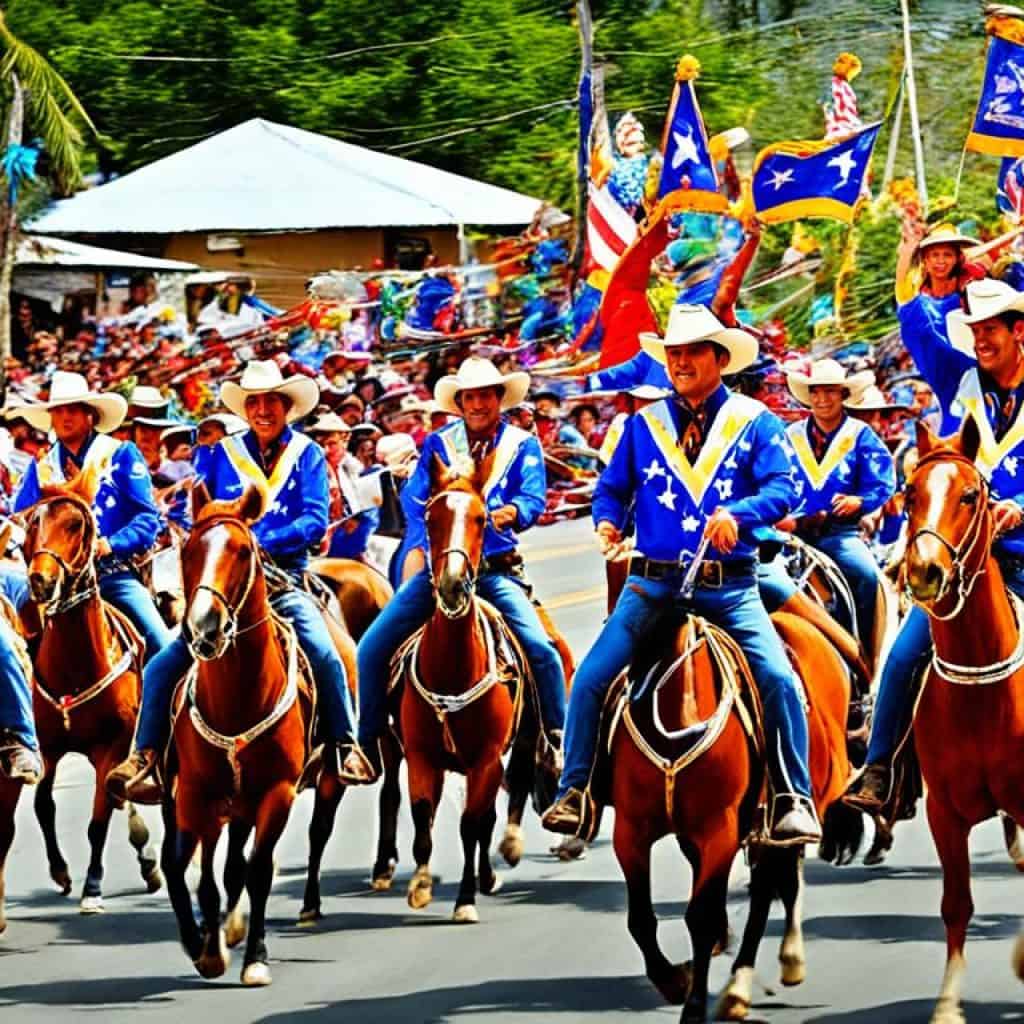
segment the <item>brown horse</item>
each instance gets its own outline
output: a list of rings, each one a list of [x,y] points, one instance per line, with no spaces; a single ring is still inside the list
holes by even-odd
[[[212,502],[202,486],[193,492],[194,528],[182,551],[182,571],[186,601],[185,634],[197,662],[186,680],[173,731],[174,756],[165,790],[163,863],[184,949],[203,978],[222,976],[229,964],[228,947],[242,941],[246,927],[238,906],[243,886],[248,890],[251,912],[242,975],[243,984],[257,986],[271,983],[265,939],[265,915],[273,874],[273,852],[286,824],[306,758],[311,704],[304,696],[297,639],[272,616],[263,569],[250,528],[263,512],[263,493],[251,487],[235,502]],[[220,894],[214,875],[214,853],[224,824],[229,824],[229,843],[224,878],[228,909],[224,931],[220,919]],[[205,934],[195,921],[184,871],[201,844],[201,877],[198,893]],[[256,834],[247,864],[244,849],[253,830]]]
[[[464,859],[464,869],[454,911],[455,922],[472,923],[479,919],[475,904],[477,887],[486,895],[495,892],[501,884],[490,863],[490,845],[496,821],[495,803],[503,775],[501,757],[514,738],[525,682],[520,678],[515,698],[500,678],[475,593],[475,580],[482,554],[487,511],[481,488],[490,471],[492,458],[485,459],[472,478],[460,477],[437,459],[431,466],[431,494],[425,513],[437,607],[421,634],[418,651],[405,681],[399,710],[408,768],[409,791],[415,828],[414,853],[416,868],[406,894],[412,909],[425,908],[433,899],[433,881],[430,869],[433,818],[441,796],[445,771],[456,771],[466,775],[466,802],[460,825]]]
[[[683,1003],[682,1021],[704,1021],[707,1009],[709,964],[712,954],[724,949],[728,940],[726,901],[729,873],[737,852],[752,830],[766,770],[745,693],[751,686],[745,661],[729,638],[692,617],[680,625],[666,624],[633,669],[637,677],[656,681],[622,710],[611,744],[607,797],[616,810],[612,842],[627,884],[629,930],[643,954],[647,976],[669,1002]],[[845,668],[831,645],[809,623],[789,614],[772,617],[804,682],[809,697],[810,765],[816,806],[826,817],[830,858],[851,858],[860,839],[860,815],[842,807],[830,811],[847,784],[846,725],[849,684]],[[731,980],[719,1004],[719,1019],[743,1019],[751,1006],[754,961],[774,896],[779,895],[786,908],[786,928],[780,951],[783,984],[799,984],[805,974],[801,926],[802,848],[764,847],[753,858],[750,914]],[[651,900],[650,863],[652,845],[666,835],[674,835],[693,869],[692,893],[685,916],[693,947],[693,964],[672,965],[657,942],[657,920]],[[840,837],[840,823],[849,831]]]
[[[932,1021],[941,1024],[963,1021],[959,994],[965,968],[964,947],[972,909],[968,839],[973,826],[1004,811],[1017,821],[1024,820],[1024,774],[1020,754],[1024,740],[1024,633],[1021,629],[1023,604],[1008,593],[998,564],[991,554],[994,527],[988,483],[974,463],[981,444],[978,425],[969,417],[957,438],[942,443],[921,426],[917,427],[920,460],[907,485],[908,544],[903,565],[915,601],[929,613],[934,653],[916,710],[914,739],[927,791],[926,806],[929,823],[943,871],[942,915],[947,937],[946,969]],[[1014,950],[1014,968],[1024,981],[1024,934]]]
[[[87,756],[96,774],[92,816],[88,829],[91,854],[80,905],[82,913],[102,912],[103,855],[112,812],[118,805],[105,789],[106,774],[129,754],[140,700],[142,642],[125,618],[100,599],[93,557],[97,531],[91,507],[96,483],[95,474],[86,470],[66,485],[43,487],[40,501],[27,511],[24,551],[31,597],[40,608],[44,624],[34,656],[34,714],[45,771],[35,793],[35,811],[43,833],[51,877],[66,895],[71,889],[71,879],[57,839],[53,790],[58,763],[69,751]],[[145,823],[129,803],[129,838],[137,853],[141,873],[150,893],[160,888],[162,880]]]

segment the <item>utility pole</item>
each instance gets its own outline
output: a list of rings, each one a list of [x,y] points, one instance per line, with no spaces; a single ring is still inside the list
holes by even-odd
[[[901,0],[901,8],[903,23],[903,34],[907,100],[909,109],[914,150],[917,187],[923,213],[927,213],[929,203],[918,109],[912,50],[910,17],[908,0]]]

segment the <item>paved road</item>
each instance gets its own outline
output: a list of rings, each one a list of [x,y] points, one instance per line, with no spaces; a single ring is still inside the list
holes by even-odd
[[[414,915],[403,900],[411,840],[411,826],[403,812],[399,884],[391,894],[371,894],[366,883],[375,833],[373,792],[346,795],[325,863],[325,919],[315,932],[295,928],[304,877],[305,833],[312,797],[300,798],[279,851],[279,871],[271,898],[269,937],[274,983],[268,990],[243,990],[238,983],[239,956],[224,980],[211,984],[196,977],[177,944],[174,921],[164,895],[145,896],[140,889],[122,815],[115,818],[107,860],[107,913],[97,917],[80,917],[76,901],[53,892],[29,800],[23,798],[8,878],[9,930],[0,940],[0,1013],[4,1022],[63,1020],[87,1011],[105,1021],[333,1022],[550,1021],[667,1021],[679,1019],[677,1009],[663,1006],[640,973],[640,959],[625,929],[623,888],[609,841],[601,838],[581,863],[564,864],[547,855],[548,840],[532,817],[527,828],[528,854],[517,869],[505,872],[505,891],[480,900],[481,925],[461,928],[448,923],[461,863],[457,850],[458,785],[450,782],[436,828],[435,872],[443,878],[434,905]],[[776,991],[759,995],[754,1018],[780,1024],[827,1021],[836,1024],[925,1021],[941,976],[944,938],[938,915],[940,873],[925,826],[918,821],[900,828],[895,854],[884,869],[836,869],[811,861],[804,912],[809,978],[799,989],[778,989],[774,959],[780,928],[776,915],[760,959],[760,978]],[[1024,995],[1009,968],[1010,948],[1018,927],[1017,877],[1001,849],[999,829],[989,823],[973,839],[976,913],[968,947],[967,1011],[970,1022],[1024,1020]],[[573,522],[534,532],[529,544],[534,576],[576,652],[585,651],[602,621],[602,568],[589,546],[587,524]],[[672,843],[663,843],[655,850],[655,893],[664,947],[679,960],[689,955],[682,915],[690,872]],[[67,764],[57,785],[59,823],[78,889],[87,857],[85,826],[91,783],[81,762]],[[737,864],[729,910],[734,930],[742,928],[744,868]],[[727,975],[728,957],[713,966],[712,986],[719,989]]]

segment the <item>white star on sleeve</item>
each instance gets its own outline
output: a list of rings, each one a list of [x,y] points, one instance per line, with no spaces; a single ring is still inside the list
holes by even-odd
[[[1011,456],[1003,459],[1003,464],[1006,470],[1011,476],[1016,476],[1018,461],[1017,457]]]
[[[654,479],[660,476],[662,477],[666,475],[665,468],[653,458],[650,464],[642,469],[645,476],[645,483],[649,483]]]
[[[699,521],[691,515],[689,515],[682,520],[682,528],[688,532],[694,532],[700,525]]]
[[[730,478],[723,480],[716,480],[714,483],[715,488],[717,489],[721,500],[725,500],[732,496],[733,488],[733,482]]]
[[[675,511],[675,502],[677,495],[673,490],[671,477],[666,477],[666,489],[662,494],[658,495],[656,500],[669,510]]]

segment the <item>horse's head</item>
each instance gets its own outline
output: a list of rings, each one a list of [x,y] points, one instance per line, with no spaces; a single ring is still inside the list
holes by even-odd
[[[251,486],[235,501],[212,501],[204,485],[193,488],[193,529],[182,549],[182,576],[186,605],[182,629],[193,655],[200,660],[213,660],[222,656],[237,635],[239,618],[260,576],[256,544],[248,527],[263,515],[264,493]]]
[[[91,567],[97,532],[92,506],[97,484],[96,472],[91,468],[78,473],[69,483],[42,486],[40,500],[27,512],[24,551],[31,597],[39,604],[52,605],[66,596],[69,587]]]
[[[904,565],[907,581],[915,601],[937,618],[950,618],[959,612],[977,574],[986,562],[993,533],[992,520],[988,506],[988,483],[974,463],[980,444],[980,435],[976,421],[967,418],[958,436],[941,441],[920,423],[917,428],[918,464],[909,478],[905,493],[908,539]]]
[[[448,618],[458,618],[466,615],[471,606],[477,573],[482,556],[487,510],[481,488],[491,469],[493,455],[486,458],[477,470],[466,467],[448,467],[436,455],[431,467],[431,495],[426,507],[425,518],[430,550],[430,569],[440,609]]]

